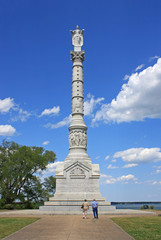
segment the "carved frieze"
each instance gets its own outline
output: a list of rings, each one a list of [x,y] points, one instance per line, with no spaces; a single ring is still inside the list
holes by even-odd
[[[83,99],[81,98],[78,99],[80,100],[75,100],[75,103],[73,99],[73,107],[72,112],[82,112],[83,114]]]
[[[84,170],[79,167],[75,167],[77,168],[72,169],[70,173],[70,178],[85,178],[86,176]]]
[[[79,167],[77,167],[75,168],[72,170],[71,169],[70,175],[85,175],[85,172],[83,171],[84,170]]]
[[[69,146],[72,147],[77,146],[81,146],[86,147],[87,145],[87,136],[86,131],[80,130],[72,130],[69,134]]]

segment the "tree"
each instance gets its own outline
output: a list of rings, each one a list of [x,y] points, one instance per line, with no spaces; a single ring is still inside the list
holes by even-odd
[[[35,201],[42,197],[45,191],[41,183],[39,178],[35,175],[38,171],[46,169],[48,163],[52,163],[55,161],[56,157],[55,153],[51,151],[46,151],[41,147],[35,147],[22,146],[14,142],[9,142],[4,140],[0,146],[0,190],[1,198],[5,204],[9,204],[13,202],[18,199],[22,202],[29,201]]]
[[[54,191],[56,187],[56,181],[55,177],[51,176],[49,177],[44,179],[44,183],[43,184],[47,192],[51,195],[53,195]]]

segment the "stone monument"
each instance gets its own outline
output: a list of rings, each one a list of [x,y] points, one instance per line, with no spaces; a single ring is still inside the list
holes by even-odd
[[[100,175],[99,164],[92,164],[90,158],[87,153],[87,127],[83,119],[84,115],[84,108],[83,85],[83,64],[85,52],[80,49],[83,45],[83,31],[85,30],[80,30],[77,25],[76,30],[71,30],[72,36],[72,44],[75,50],[70,52],[73,65],[72,92],[72,119],[69,128],[69,153],[65,160],[62,164],[58,165],[56,171],[56,191],[53,198],[52,196],[49,201],[44,203],[44,206],[40,207],[40,211],[53,211],[56,213],[77,214],[81,214],[81,207],[82,203],[86,198],[90,205],[94,198],[99,202],[99,212],[105,212],[108,210],[114,210],[116,207],[111,206],[110,202],[105,202],[105,198],[101,196],[99,188],[99,181]]]

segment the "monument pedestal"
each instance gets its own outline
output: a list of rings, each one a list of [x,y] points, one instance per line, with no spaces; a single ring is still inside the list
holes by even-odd
[[[57,167],[56,172],[56,192],[54,196],[49,199],[49,201],[44,203],[44,206],[40,207],[40,211],[53,211],[60,214],[81,214],[82,212],[81,206],[86,198],[90,206],[89,213],[92,213],[92,209],[91,204],[94,198],[97,200],[99,207],[99,214],[108,212],[106,211],[111,211],[115,210],[115,206],[111,206],[111,203],[104,200],[106,199],[102,197],[99,190],[99,181],[100,173],[98,164],[90,164],[89,160],[85,161],[70,161],[68,160],[63,163]]]

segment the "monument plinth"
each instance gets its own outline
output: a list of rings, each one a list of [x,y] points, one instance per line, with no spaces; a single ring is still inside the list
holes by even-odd
[[[77,214],[81,213],[81,205],[85,198],[90,203],[95,199],[97,199],[99,206],[99,212],[105,212],[108,210],[113,210],[116,208],[112,206],[111,207],[109,202],[105,202],[105,198],[102,197],[99,190],[99,184],[100,172],[98,164],[92,164],[90,158],[87,153],[87,127],[83,119],[84,115],[84,111],[83,80],[83,64],[85,52],[80,49],[83,45],[83,31],[85,30],[80,30],[78,26],[77,26],[76,30],[72,31],[72,43],[74,47],[74,51],[71,51],[71,59],[73,63],[72,93],[72,118],[71,123],[69,127],[69,153],[65,160],[62,164],[58,165],[56,171],[56,191],[53,198],[52,196],[49,201],[44,203],[44,206],[40,207],[40,210],[45,211],[53,211],[56,213],[60,213]]]

